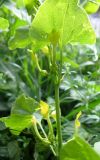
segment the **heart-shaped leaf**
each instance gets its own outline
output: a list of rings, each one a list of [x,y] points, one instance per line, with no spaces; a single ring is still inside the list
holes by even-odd
[[[7,128],[10,128],[11,133],[15,135],[19,135],[25,128],[29,128],[32,124],[32,115],[23,115],[25,116],[21,115],[10,115],[12,116],[8,117],[1,118],[1,121],[4,122]]]
[[[79,137],[74,137],[74,138],[70,140],[65,144],[64,145],[61,150],[61,154],[60,159],[63,160],[100,160],[100,157],[94,150],[86,141]]]
[[[38,102],[32,98],[28,97],[24,96],[26,95],[22,95],[18,97],[13,105],[12,109],[11,114],[26,115],[30,115],[34,113],[39,106]]]
[[[59,42],[61,46],[62,46],[68,43],[80,42],[81,44],[85,44],[89,43],[90,44],[95,42],[95,34],[90,23],[86,13],[85,10],[78,6],[78,0],[45,0],[45,1],[40,7],[32,23],[31,29],[30,30],[30,34],[32,38],[33,44],[35,49],[38,49],[51,42],[51,43],[55,43]]]
[[[22,95],[18,97],[15,102],[12,108],[11,114],[10,117],[5,117],[0,119],[1,121],[5,123],[6,127],[10,128],[11,132],[16,135],[19,135],[25,128],[29,128],[32,125],[33,121],[33,116],[39,107],[39,106],[38,102],[33,99],[29,97],[24,97],[26,96]],[[41,115],[40,118],[42,118]],[[38,115],[39,117],[39,114]]]

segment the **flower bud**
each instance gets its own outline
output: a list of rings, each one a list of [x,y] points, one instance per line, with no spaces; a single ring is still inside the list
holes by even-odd
[[[37,123],[36,117],[34,115],[32,118],[32,123],[35,124]]]
[[[46,46],[41,49],[44,54],[47,55],[48,55],[49,51],[48,47]]]
[[[54,111],[51,113],[51,117],[56,121],[56,111]]]

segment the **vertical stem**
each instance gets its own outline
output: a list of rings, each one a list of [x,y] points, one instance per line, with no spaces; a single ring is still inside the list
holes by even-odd
[[[39,125],[45,137],[48,139],[48,138],[41,124],[39,122]],[[50,145],[50,147],[54,155],[56,156],[55,150],[54,149],[52,145]]]
[[[60,82],[59,84],[60,75],[59,77],[58,69],[56,65],[56,46],[53,45],[53,71],[55,84],[54,82],[55,87],[54,85],[55,89],[55,99],[56,113],[57,127],[57,137],[58,135],[57,142],[58,140],[57,147],[57,153],[58,151],[57,155],[58,155],[57,159],[60,160],[60,152],[62,145],[62,140],[61,125],[61,115],[60,108],[59,93],[59,86]]]
[[[62,51],[62,47],[60,47],[60,81],[62,78],[62,68],[63,60]]]
[[[58,141],[58,160],[60,159],[59,156],[60,156],[60,152],[62,145],[62,139],[61,126],[61,115],[60,108],[59,95],[59,85],[56,85],[55,88],[55,97],[56,109],[56,113],[57,127]]]
[[[52,62],[53,60],[52,64],[53,62],[53,68],[55,72],[56,62],[56,47],[57,46],[53,45],[53,56],[52,54],[53,59]]]

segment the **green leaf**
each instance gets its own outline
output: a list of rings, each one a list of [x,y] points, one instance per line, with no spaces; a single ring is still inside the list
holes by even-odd
[[[61,150],[61,154],[60,159],[63,160],[100,160],[100,157],[88,143],[84,140],[79,137],[74,137],[74,138],[70,140],[66,143],[64,144]]]
[[[78,0],[46,0],[40,7],[32,23],[32,25],[30,31],[30,35],[31,35],[34,47],[37,49],[51,42],[51,43],[55,43],[59,42],[61,46],[70,43],[78,42],[82,44],[90,44],[95,43],[95,34],[90,23],[86,13],[85,10],[78,6]]]
[[[32,98],[28,97],[25,97],[25,95],[22,95],[18,97],[13,105],[12,109],[11,114],[26,115],[30,115],[34,113],[39,106],[38,102]]]
[[[71,118],[72,117],[79,112],[82,111],[86,110],[86,106],[80,106],[80,107],[73,109],[67,116],[67,118]],[[100,105],[100,99],[96,99],[98,100],[95,100],[89,103],[87,107],[88,107],[90,111],[94,109],[97,105]]]
[[[33,7],[34,0],[24,0],[25,7],[26,7],[28,11],[32,9]]]
[[[65,62],[70,64],[71,66],[71,67],[75,68],[79,68],[79,65],[69,58],[68,57],[64,57],[63,60]]]
[[[17,7],[20,8],[24,8],[25,7],[24,4],[24,0],[19,1],[21,0],[17,0]]]
[[[21,115],[10,115],[12,116],[8,117],[1,118],[1,121],[4,122],[6,127],[9,128],[10,128],[11,133],[15,135],[19,135],[25,128],[29,128],[32,124],[32,116],[28,115],[23,115],[25,116]]]
[[[21,154],[20,149],[18,142],[14,140],[14,141],[9,142],[7,146],[8,146],[9,159],[12,160],[19,160],[20,158],[20,152]]]
[[[32,120],[33,116],[35,113],[39,105],[38,102],[33,99],[29,97],[24,97],[26,96],[22,95],[18,97],[15,102],[12,108],[11,115],[12,116],[1,118],[0,121],[1,121],[5,123],[6,127],[10,128],[11,132],[16,135],[19,135],[25,128],[29,128],[32,124]]]
[[[16,3],[13,1],[6,1],[5,6],[7,9],[7,10],[11,11],[11,13],[15,15],[15,16],[21,20],[22,20],[26,21],[29,25],[31,22],[31,17],[28,15],[26,10],[22,8],[18,9],[17,7],[17,3]],[[19,5],[19,4],[18,3],[18,5]]]
[[[25,26],[28,26],[28,23],[27,22],[16,17],[15,20],[15,21],[12,25],[10,29],[11,33],[10,35],[11,37],[14,36],[16,30],[24,27],[29,28]]]
[[[3,31],[7,31],[9,27],[9,24],[8,20],[1,17],[0,18],[0,30]]]
[[[29,14],[32,14],[34,10],[34,8],[38,6],[39,4],[38,0],[23,0],[24,2],[24,4]]]
[[[97,12],[99,8],[99,5],[96,3],[94,3],[90,1],[91,2],[86,3],[84,7],[84,8],[88,14],[92,14]]]
[[[97,141],[94,145],[94,149],[100,156],[100,140],[98,143]]]
[[[8,43],[10,49],[13,50],[17,48],[24,48],[30,44],[31,43],[29,35],[29,27],[28,26],[25,26],[18,28],[15,32],[14,36],[10,38],[9,42]]]

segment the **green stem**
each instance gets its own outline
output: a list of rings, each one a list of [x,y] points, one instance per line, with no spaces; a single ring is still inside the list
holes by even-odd
[[[52,54],[53,60],[52,61],[54,69],[55,69],[56,63],[56,47],[57,46],[53,45],[53,56]]]
[[[53,130],[52,124],[49,116],[48,115],[47,120],[49,128],[49,135],[51,139],[52,139],[54,135]]]
[[[59,72],[60,76],[60,81],[61,83],[62,75],[62,68],[63,60],[62,51],[62,47],[60,47],[60,74]]]
[[[61,76],[60,75],[58,72],[59,72],[57,67],[56,64],[56,46],[53,45],[53,71],[55,83],[54,82],[55,88],[55,101],[56,111],[56,115],[57,129],[57,134],[58,138],[57,139],[58,143],[57,144],[57,155],[58,155],[57,159],[60,160],[60,152],[62,145],[62,140],[61,125],[61,115],[60,106],[59,93],[59,89],[60,81],[59,80]]]
[[[41,124],[39,122],[39,125],[45,137],[48,139],[48,138]],[[56,155],[56,154],[54,149],[52,145],[50,145],[51,150],[53,153],[55,157]]]
[[[60,152],[62,145],[62,139],[61,126],[61,115],[60,108],[59,95],[59,85],[56,85],[55,88],[55,96],[56,110],[56,114],[57,128],[58,142],[58,160],[59,160]]]
[[[50,143],[48,139],[46,138],[41,137],[41,136],[38,130],[37,125],[38,124],[34,124],[33,126],[35,133],[38,138],[39,139],[44,143],[50,145]]]

